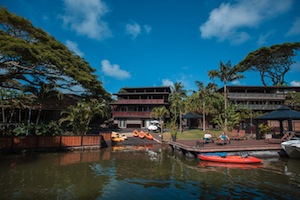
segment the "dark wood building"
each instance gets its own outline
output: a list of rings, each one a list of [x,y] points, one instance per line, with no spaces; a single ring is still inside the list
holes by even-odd
[[[229,102],[238,105],[238,108],[245,108],[250,109],[254,111],[258,111],[267,112],[275,110],[279,108],[279,106],[284,105],[285,100],[288,93],[293,92],[300,92],[300,87],[294,86],[238,86],[227,86],[227,95]],[[225,90],[222,88],[218,91],[222,92]]]
[[[138,87],[130,88],[124,87],[126,88],[121,88],[120,92],[112,95],[117,96],[117,101],[111,104],[113,110],[112,115],[114,120],[114,124],[120,128],[147,128],[149,125],[151,120],[150,114],[153,108],[157,107],[164,106],[168,109],[169,105],[168,99],[171,92],[170,87]]]

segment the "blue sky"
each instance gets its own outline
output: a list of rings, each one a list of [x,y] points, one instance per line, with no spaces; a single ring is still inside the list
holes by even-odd
[[[5,7],[11,12],[30,20],[35,27],[39,27],[67,46],[73,51],[87,60],[92,68],[96,69],[96,74],[106,90],[111,93],[115,93],[123,87],[164,86],[181,82],[187,90],[196,90],[195,81],[201,81],[206,84],[212,81],[208,78],[208,70],[219,69],[219,62],[227,63],[230,59],[232,66],[243,60],[247,54],[258,49],[263,46],[269,46],[289,42],[300,42],[300,0],[231,0],[227,1],[213,0],[1,0],[0,5]],[[287,85],[300,86],[300,55],[294,58],[295,63],[286,77]],[[262,86],[259,73],[249,72],[244,74],[246,78],[229,84],[240,85]],[[220,87],[224,86],[216,78],[216,82]]]

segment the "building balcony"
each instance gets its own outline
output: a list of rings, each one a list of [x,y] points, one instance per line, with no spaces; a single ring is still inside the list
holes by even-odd
[[[168,104],[168,102],[165,102],[164,99],[119,99],[121,100],[117,100],[117,102],[113,104],[137,104],[135,105],[142,104],[159,104],[163,105],[164,104]]]
[[[269,111],[278,109],[280,105],[257,105],[253,104],[249,105],[242,104],[238,104],[237,107],[239,109],[249,109],[259,111]]]
[[[147,111],[113,111],[112,113],[114,118],[151,118],[150,115],[151,112]],[[168,113],[166,116],[168,118],[170,117]]]
[[[150,118],[150,113],[152,112],[146,111],[113,111],[113,117],[123,118],[121,117],[127,118],[129,117],[130,118],[134,117],[139,118]]]
[[[279,94],[273,93],[275,94],[259,93],[228,93],[228,98],[231,100],[240,100],[244,99],[253,100],[285,100],[285,95],[283,94]]]

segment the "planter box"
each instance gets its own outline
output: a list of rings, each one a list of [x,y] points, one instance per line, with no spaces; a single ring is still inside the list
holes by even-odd
[[[97,135],[93,136],[81,136],[83,137],[82,140],[82,146],[98,145],[102,144],[101,143],[101,137],[100,135]]]
[[[38,143],[38,147],[43,148],[55,148],[60,147],[60,136],[39,136],[38,139],[39,140]]]
[[[61,147],[66,147],[77,146],[81,146],[81,136],[61,136]]]
[[[0,149],[24,149],[45,148],[52,148],[69,147],[92,146],[97,146],[97,144],[101,148],[109,146],[109,145],[111,141],[110,133],[106,133],[99,135],[69,136],[65,135],[61,136],[41,136],[7,137],[1,137],[0,140]],[[103,137],[107,139],[109,140],[104,140]]]
[[[38,137],[34,136],[29,136],[25,137],[14,137],[13,140],[13,148],[17,149],[21,149],[36,148],[38,143]]]
[[[0,149],[7,149],[11,148],[13,142],[13,138],[8,137],[6,138],[0,138]]]

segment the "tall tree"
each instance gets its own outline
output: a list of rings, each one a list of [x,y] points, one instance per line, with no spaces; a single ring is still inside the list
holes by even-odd
[[[158,118],[160,122],[161,126],[161,133],[163,129],[164,119],[164,118],[168,112],[167,108],[164,106],[160,106],[162,107],[157,107],[153,108],[150,114],[150,116],[154,118]]]
[[[171,104],[171,110],[174,116],[174,119],[172,120],[176,121],[178,117],[177,114],[179,111],[180,113],[180,107],[181,109],[183,99],[186,97],[186,91],[181,83],[182,82],[177,82],[171,87],[171,91],[172,91],[169,97],[169,101]]]
[[[273,85],[286,85],[285,79],[285,74],[290,70],[291,66],[294,62],[293,59],[296,55],[296,54],[300,47],[299,41],[294,43],[286,43],[273,45],[269,47],[262,47],[259,49],[248,54],[238,65],[243,71],[249,70],[256,71],[260,73],[261,80],[263,85],[265,86],[269,85],[269,81],[271,81]]]
[[[40,82],[47,84],[51,83],[56,85],[60,89],[65,89],[72,90],[72,86],[79,86],[83,87],[85,93],[94,96],[110,99],[110,95],[105,90],[102,86],[102,84],[94,73],[95,72],[85,60],[71,51],[64,45],[48,34],[41,29],[34,27],[31,22],[21,17],[14,15],[4,8],[0,8],[0,68],[1,66],[0,81],[2,87],[13,88],[21,90],[24,85],[30,85],[33,87],[39,87]]]
[[[206,84],[208,85],[206,87],[203,82],[197,81],[195,81],[195,85],[198,87],[197,96],[202,102],[202,103],[203,104],[198,107],[202,107],[203,125],[203,131],[205,131],[206,118],[205,120],[206,114],[212,113],[210,112],[213,110],[210,105],[212,105],[211,102],[212,102],[214,97],[214,93],[217,89],[217,85],[213,83]]]
[[[52,97],[56,98],[57,100],[61,100],[63,97],[62,93],[58,90],[56,89],[55,85],[51,84],[45,84],[44,82],[40,82],[38,83],[39,87],[33,87],[30,85],[24,87],[24,92],[29,92],[33,94],[34,95],[35,103],[38,107],[38,112],[36,120],[36,124],[38,124],[40,119],[42,109],[42,105],[44,101]]]
[[[225,112],[226,112],[227,108],[227,83],[238,79],[244,78],[244,75],[240,74],[239,75],[240,69],[241,68],[235,67],[231,67],[231,62],[229,61],[225,64],[221,61],[220,63],[219,70],[212,70],[208,72],[208,76],[213,80],[215,79],[215,77],[219,78],[224,85],[224,100]],[[227,118],[226,113],[225,114],[225,131],[227,131]]]
[[[290,92],[292,93],[288,93],[286,97],[286,99],[284,103],[285,105],[290,107],[292,109],[300,111],[300,92]]]

